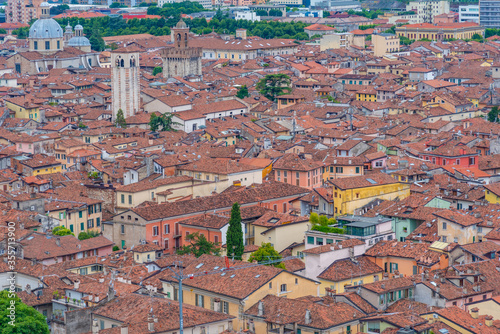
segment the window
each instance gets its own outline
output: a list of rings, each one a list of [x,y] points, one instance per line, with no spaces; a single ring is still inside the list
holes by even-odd
[[[60,41],[57,41],[57,49],[60,49]]]
[[[298,285],[298,278],[295,278],[295,284]]]
[[[216,243],[216,245],[219,241],[219,237],[217,235],[215,236],[214,237],[214,243]]]
[[[287,292],[287,285],[285,284],[281,284],[280,288],[280,292]]]
[[[204,297],[203,295],[195,294],[195,302],[196,306],[203,307],[204,307]]]
[[[336,167],[336,173],[343,173],[343,167]]]
[[[308,236],[307,239],[307,243],[310,244],[314,244],[314,237],[310,236]]]
[[[317,237],[316,240],[316,244],[319,245],[323,245],[323,238],[321,238]]]
[[[121,234],[125,234],[125,225],[123,224],[121,224]]]
[[[158,226],[153,226],[153,236],[157,236],[158,234]]]
[[[229,306],[228,302],[224,302],[226,301],[222,302],[223,304],[223,309],[222,307],[223,313],[228,314],[229,312]]]
[[[448,223],[444,222],[442,224],[442,229],[445,230],[447,229],[447,224]]]
[[[84,226],[84,222],[82,222],[81,221],[80,226],[81,231],[84,231],[85,230]]]
[[[45,48],[46,50],[50,50],[50,41],[46,41],[45,44]]]
[[[132,204],[132,195],[128,195],[128,200],[129,204]]]
[[[79,211],[79,218],[82,218],[83,216],[83,211]]]
[[[188,230],[185,234],[186,237],[188,237],[190,233]]]
[[[269,282],[268,286],[270,290],[272,287],[272,282]]]
[[[165,249],[169,249],[169,239],[164,239],[164,247]]]
[[[70,231],[73,232],[74,232],[74,228],[72,223],[70,226]]]
[[[164,234],[169,234],[170,232],[170,228],[169,224],[165,224],[164,227]]]
[[[38,42],[36,41],[34,41],[34,50],[38,50]]]

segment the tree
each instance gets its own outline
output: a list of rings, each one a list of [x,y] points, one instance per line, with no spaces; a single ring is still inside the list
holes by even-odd
[[[74,233],[70,231],[72,230],[65,228],[67,227],[61,226],[57,226],[52,230],[52,234],[55,235],[60,236],[73,235],[74,237]]]
[[[87,232],[83,231],[79,233],[78,238],[80,240],[84,240],[96,237],[100,235],[100,233],[96,231],[89,231]]]
[[[499,110],[498,106],[494,106],[489,112],[487,117],[489,122],[499,122],[498,116],[499,114]]]
[[[112,251],[118,251],[119,249],[119,248],[116,244],[114,247],[113,245]]]
[[[244,252],[244,248],[243,233],[241,224],[241,220],[240,207],[238,203],[234,203],[232,207],[231,213],[231,217],[229,221],[229,226],[226,234],[226,238],[227,256],[232,259],[241,260]]]
[[[246,85],[242,85],[244,86],[241,86],[236,95],[238,98],[243,99],[250,96],[248,90],[247,86]]]
[[[52,16],[58,15],[64,12],[65,10],[70,9],[69,5],[65,4],[60,5],[56,6],[50,8],[50,15],[54,15]]]
[[[0,29],[0,34],[7,34],[7,31],[5,29],[1,28]]]
[[[121,4],[117,2],[113,2],[109,7],[110,8],[123,8],[127,6]]]
[[[291,92],[291,88],[290,87],[291,81],[289,76],[285,74],[270,74],[263,78],[257,83],[256,88],[263,95],[267,98],[274,101],[276,96],[285,94]]]
[[[323,14],[323,18],[326,18],[330,16],[330,12],[329,11],[325,11],[324,9]]]
[[[150,123],[149,121],[150,130],[154,132],[159,131],[170,131],[174,130],[173,126],[176,125],[181,125],[180,123],[176,122],[173,121],[173,114],[171,113],[165,113],[158,116],[154,113],[152,113],[150,117]]]
[[[251,254],[248,261],[251,262],[257,261],[259,263],[282,259],[282,257],[274,248],[270,243],[262,243],[258,250],[252,253]],[[284,263],[280,262],[278,262],[271,264],[267,264],[282,269],[286,269]]]
[[[39,312],[32,307],[25,305],[17,295],[7,290],[5,290],[0,292],[0,334],[23,334],[27,333],[48,334],[50,333],[45,317]],[[12,316],[13,312],[15,316],[14,320]]]
[[[115,126],[118,127],[125,129],[127,126],[122,109],[119,109],[117,113],[115,122]]]
[[[188,235],[186,238],[187,241],[191,241],[189,245],[182,246],[182,248],[177,251],[177,254],[182,255],[188,254],[192,254],[196,257],[199,257],[204,254],[207,254],[219,256],[220,254],[220,250],[219,243],[215,243],[207,240],[204,234],[200,234],[197,232]]]
[[[154,76],[158,75],[156,74],[162,73],[163,69],[162,67],[158,66],[154,68],[152,74]]]

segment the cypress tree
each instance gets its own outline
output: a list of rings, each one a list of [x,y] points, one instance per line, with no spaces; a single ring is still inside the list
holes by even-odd
[[[229,221],[229,225],[226,236],[227,255],[229,259],[241,260],[244,252],[244,248],[243,233],[241,225],[241,220],[240,207],[238,203],[234,203],[232,207],[231,213],[231,217]]]

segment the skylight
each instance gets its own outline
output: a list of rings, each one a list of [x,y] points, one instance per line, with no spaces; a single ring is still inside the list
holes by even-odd
[[[372,184],[377,184],[377,182],[370,178],[365,179]]]
[[[194,268],[198,269],[200,268],[205,264],[201,263],[199,264]]]

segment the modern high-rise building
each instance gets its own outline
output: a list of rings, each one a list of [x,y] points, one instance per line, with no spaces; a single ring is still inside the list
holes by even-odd
[[[500,28],[500,0],[479,0],[479,21],[480,25],[486,28]]]
[[[111,62],[112,70],[111,74],[112,90],[112,105],[113,119],[115,120],[119,110],[121,109],[125,118],[135,115],[139,111],[140,99],[139,70],[139,57],[140,49],[134,46],[128,46],[111,51]]]
[[[459,6],[459,22],[472,22],[480,24],[479,23],[479,5],[466,5],[464,6]]]
[[[33,19],[40,18],[41,10],[40,6],[43,0],[8,0],[5,8],[6,22],[11,23],[23,23],[28,24]]]
[[[445,0],[430,0],[426,1],[410,1],[406,6],[406,11],[415,11],[417,16],[417,23],[433,23],[435,16],[451,12],[450,11],[450,5],[449,1]]]

